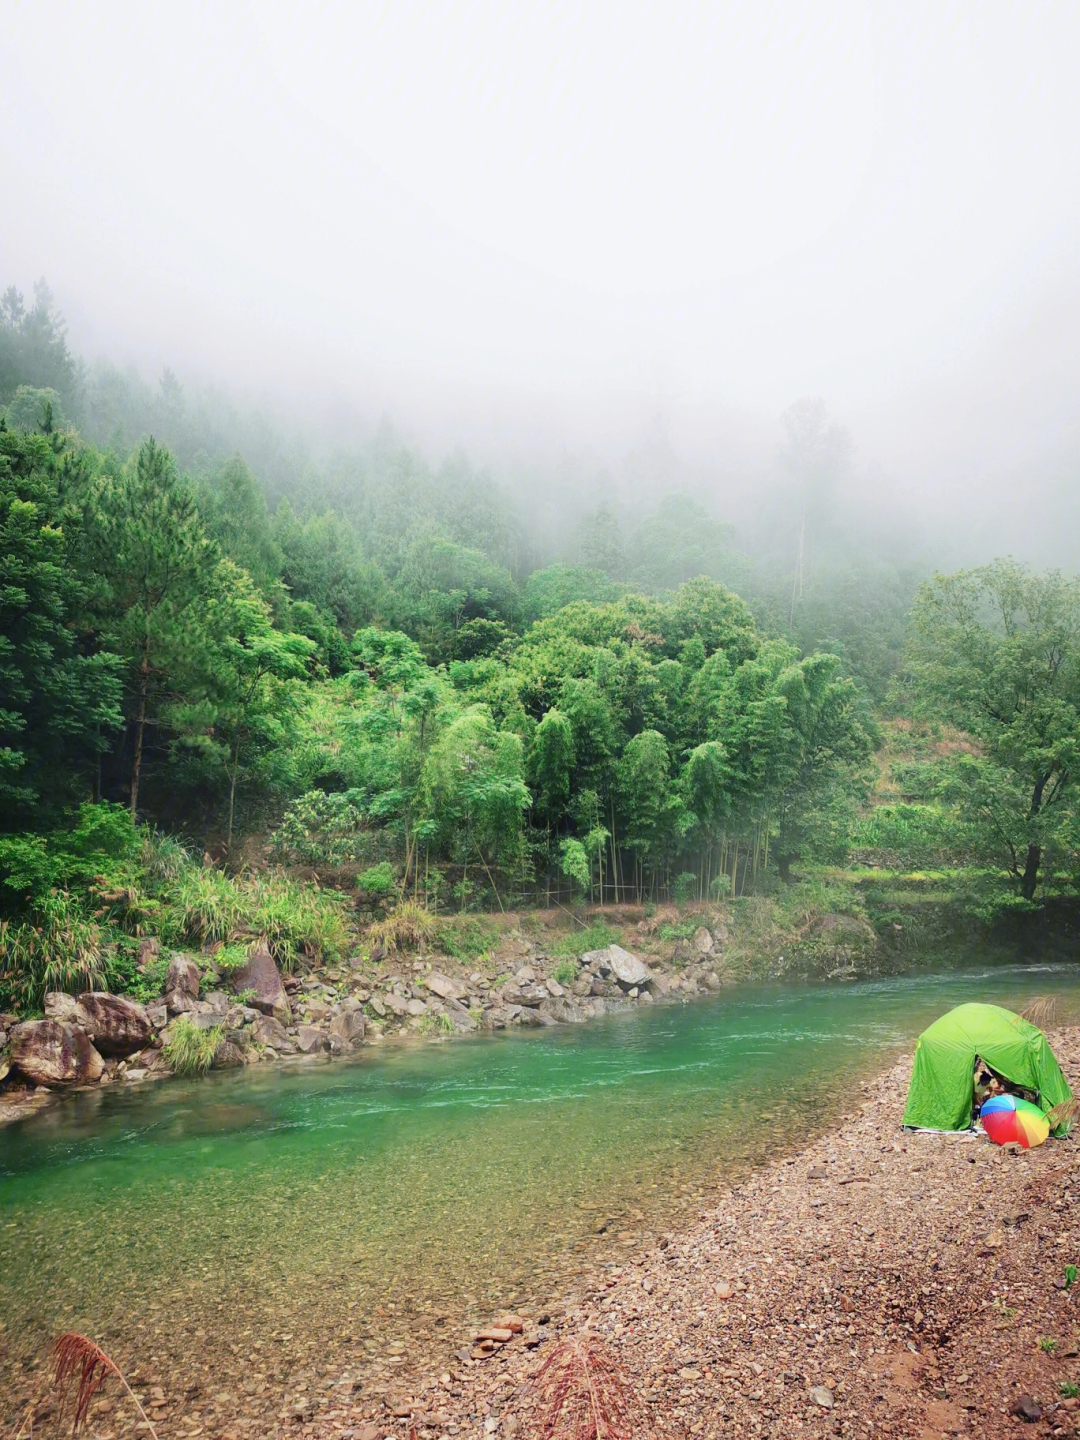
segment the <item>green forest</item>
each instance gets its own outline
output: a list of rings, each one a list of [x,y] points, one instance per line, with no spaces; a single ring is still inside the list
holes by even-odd
[[[30,302],[9,288],[0,316],[0,1005],[33,1006],[46,988],[85,982],[137,989],[130,940],[148,929],[176,942],[230,941],[245,928],[271,936],[283,959],[345,947],[357,915],[432,915],[556,904],[695,901],[775,893],[836,872],[949,876],[982,915],[1073,897],[1080,874],[1075,788],[1080,740],[1080,582],[999,558],[954,574],[935,574],[933,553],[862,543],[834,490],[843,437],[812,404],[790,414],[788,484],[745,540],[690,496],[671,492],[630,520],[603,502],[557,532],[535,528],[519,495],[456,455],[435,470],[385,427],[366,448],[315,457],[264,416],[240,413],[208,393],[191,401],[171,371],[158,384],[74,357],[45,285]]]

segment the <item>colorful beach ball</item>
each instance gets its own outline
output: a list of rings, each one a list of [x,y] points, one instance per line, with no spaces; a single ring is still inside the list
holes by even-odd
[[[1002,1095],[989,1098],[981,1107],[980,1118],[985,1131],[992,1141],[1000,1145],[1016,1143],[1025,1148],[1041,1145],[1049,1136],[1049,1123],[1037,1106],[1019,1097],[1011,1095]]]

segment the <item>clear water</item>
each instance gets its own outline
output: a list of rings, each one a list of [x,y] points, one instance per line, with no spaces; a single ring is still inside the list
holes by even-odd
[[[62,1329],[80,1328],[148,1375],[227,1374],[261,1362],[271,1377],[324,1358],[372,1374],[396,1362],[390,1352],[444,1354],[462,1343],[472,1322],[509,1303],[534,1313],[573,1289],[594,1265],[615,1263],[743,1175],[755,1163],[828,1125],[859,1102],[858,1084],[950,1005],[977,998],[1016,1006],[1051,990],[1080,1011],[1080,970],[1054,965],[917,975],[841,986],[745,987],[693,1005],[654,1009],[573,1027],[365,1052],[354,1061],[223,1073],[195,1083],[171,1082],[73,1096],[0,1134],[0,1308],[12,1356],[28,1355]]]

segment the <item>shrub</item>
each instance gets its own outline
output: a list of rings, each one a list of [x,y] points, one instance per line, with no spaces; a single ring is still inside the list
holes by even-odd
[[[77,992],[101,987],[105,980],[100,927],[66,891],[56,891],[46,896],[32,919],[19,923],[0,920],[0,1002],[22,1009],[39,1007],[45,992],[59,990]]]
[[[419,1029],[422,1034],[429,1035],[450,1034],[454,1033],[454,1025],[449,1015],[444,1013],[434,1014],[430,1012],[422,1017]]]
[[[350,792],[329,794],[316,789],[307,793],[290,804],[279,826],[271,837],[271,844],[279,858],[313,866],[339,866],[355,860],[363,849],[364,837],[363,817]]]
[[[167,943],[180,944],[186,941],[203,946],[216,942],[228,942],[250,927],[251,907],[241,885],[219,870],[207,866],[191,865],[181,871],[175,883],[167,888],[161,928],[162,937]]]
[[[163,1047],[163,1054],[177,1075],[188,1077],[205,1074],[210,1068],[218,1048],[224,1037],[224,1026],[217,1026],[207,1030],[200,1030],[186,1015],[182,1015],[174,1023],[169,1039]]]
[[[698,876],[693,872],[682,872],[674,879],[673,892],[675,903],[681,905],[686,903],[693,898],[699,884]]]
[[[358,889],[374,896],[385,897],[393,891],[396,885],[396,879],[394,869],[390,862],[385,861],[374,865],[357,875],[356,884]]]
[[[554,968],[553,977],[560,985],[569,986],[576,980],[578,973],[578,965],[572,960],[567,958],[559,961]]]

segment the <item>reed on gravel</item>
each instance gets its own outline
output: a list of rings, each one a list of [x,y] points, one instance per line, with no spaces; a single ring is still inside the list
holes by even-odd
[[[74,1385],[74,1411],[72,1419],[72,1436],[77,1437],[88,1417],[91,1404],[111,1375],[116,1377],[135,1406],[143,1423],[153,1440],[158,1440],[157,1433],[145,1410],[118,1366],[93,1340],[75,1332],[65,1332],[56,1339],[52,1348],[53,1386],[60,1396],[60,1409],[55,1430],[60,1433],[71,1390]],[[36,1399],[29,1408],[12,1440],[19,1440],[28,1422],[31,1422],[38,1403]]]
[[[635,1401],[634,1390],[611,1349],[585,1327],[576,1335],[555,1346],[527,1388],[526,1395],[538,1412],[528,1428],[534,1440],[645,1440],[647,1432]]]

